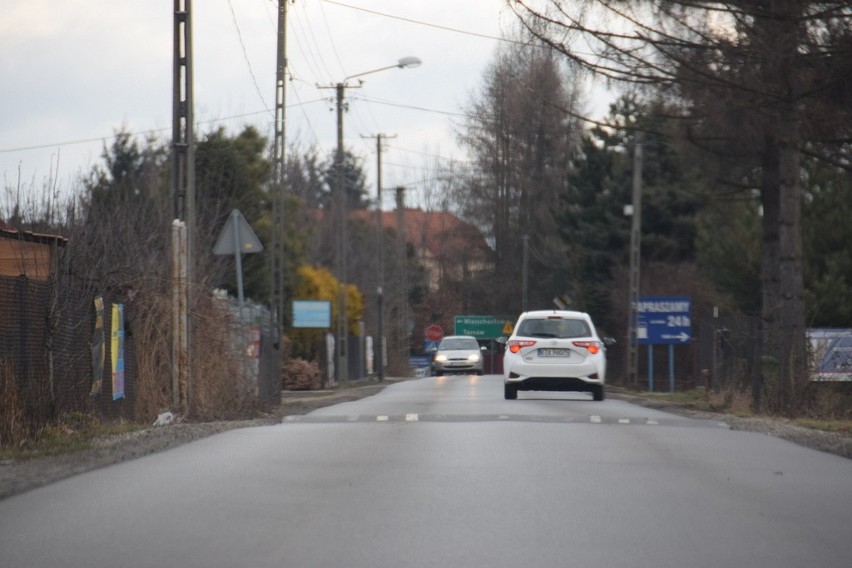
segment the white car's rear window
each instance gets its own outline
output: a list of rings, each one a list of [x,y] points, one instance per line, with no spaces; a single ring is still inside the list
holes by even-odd
[[[557,319],[529,318],[522,321],[515,335],[528,337],[565,338],[588,337],[591,335],[591,331],[586,321],[578,319]]]

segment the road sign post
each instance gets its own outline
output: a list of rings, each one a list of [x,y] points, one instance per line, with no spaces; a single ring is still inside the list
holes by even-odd
[[[425,332],[426,340],[438,342],[443,338],[444,334],[443,330],[440,326],[436,324],[432,324],[427,327]]]
[[[653,364],[653,345],[667,345],[669,356],[669,386],[670,392],[674,392],[674,345],[687,345],[691,339],[691,301],[689,297],[681,296],[672,297],[644,297],[639,300],[637,310],[637,343],[648,345],[648,391],[654,391]]]
[[[444,331],[438,324],[430,324],[425,331],[424,351],[427,353],[434,353],[437,349],[439,343],[444,336]]]

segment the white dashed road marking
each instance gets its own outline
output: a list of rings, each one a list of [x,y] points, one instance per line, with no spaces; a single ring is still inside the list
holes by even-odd
[[[396,415],[342,415],[338,416],[316,415],[298,415],[284,416],[282,423],[338,423],[343,422],[354,423],[358,422],[391,423],[476,422],[494,421],[513,422],[561,423],[586,423],[606,425],[663,426],[674,424],[696,427],[731,428],[727,423],[678,418],[618,417],[610,417],[599,415],[580,416],[544,415],[513,415],[505,414],[457,415],[408,413]]]

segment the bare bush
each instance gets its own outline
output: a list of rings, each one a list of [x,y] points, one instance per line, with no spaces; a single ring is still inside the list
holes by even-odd
[[[249,416],[256,410],[257,398],[257,380],[244,353],[245,341],[240,329],[223,305],[209,296],[200,295],[193,313],[193,358],[189,414],[193,419],[202,420],[232,419]]]
[[[313,361],[307,361],[303,359],[289,359],[284,367],[283,388],[286,390],[316,390],[321,388],[321,375],[319,367],[317,363]]]
[[[284,336],[282,342],[282,351],[285,363],[283,369],[282,386],[284,390],[314,390],[322,388],[322,375],[320,367],[316,361],[308,361],[301,358],[295,358],[291,357],[293,342],[289,337]]]

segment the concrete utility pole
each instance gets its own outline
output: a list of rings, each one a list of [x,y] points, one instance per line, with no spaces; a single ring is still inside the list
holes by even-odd
[[[376,138],[377,162],[377,197],[376,212],[378,257],[377,292],[377,315],[376,338],[374,342],[374,359],[377,371],[377,377],[380,382],[384,379],[384,351],[383,347],[384,323],[384,300],[383,296],[384,280],[384,253],[382,217],[382,171],[381,166],[382,140],[388,138],[395,138],[396,135],[389,136],[379,132],[376,136],[361,136],[365,138]]]
[[[172,315],[172,373],[173,405],[188,409],[191,398],[191,325],[189,313],[192,302],[192,283],[195,276],[194,256],[195,244],[195,203],[193,113],[193,93],[191,11],[191,0],[174,0],[173,77],[173,149],[172,194],[175,234],[173,238],[172,269],[173,306]]]
[[[344,170],[343,119],[344,105],[346,83],[337,83],[336,88],[337,130],[337,149],[335,163],[335,185],[337,221],[337,257],[339,285],[339,309],[337,335],[337,356],[336,369],[338,381],[348,381],[348,306],[346,289],[348,277],[348,261],[346,252],[348,211],[348,199],[344,183]]]
[[[283,217],[285,189],[286,141],[285,127],[286,123],[285,106],[286,101],[287,55],[286,31],[287,27],[287,5],[290,0],[279,0],[278,10],[277,59],[276,76],[274,150],[273,163],[274,194],[273,201],[272,261],[272,308],[276,331],[276,343],[283,333],[283,320],[285,311],[284,298],[284,234]]]
[[[398,323],[399,327],[396,336],[398,340],[398,352],[407,359],[409,353],[407,317],[408,313],[408,289],[406,244],[405,203],[405,187],[396,187],[397,226],[399,265],[399,315]]]
[[[629,288],[628,359],[627,376],[629,384],[635,385],[637,381],[638,355],[638,338],[637,334],[640,275],[641,227],[641,201],[643,160],[641,132],[637,131],[635,137],[633,162],[631,218],[629,267]]]
[[[526,312],[528,305],[528,271],[529,249],[529,235],[522,235],[523,245],[523,255],[522,260],[523,264],[522,269],[522,312]]]

